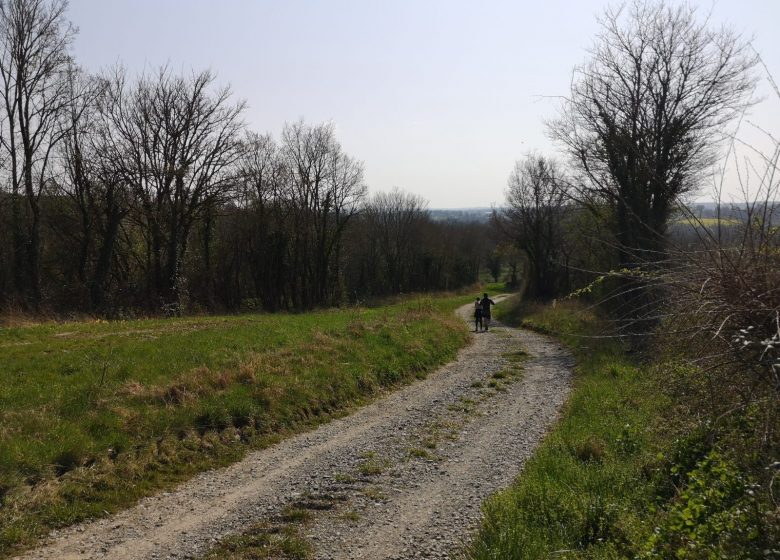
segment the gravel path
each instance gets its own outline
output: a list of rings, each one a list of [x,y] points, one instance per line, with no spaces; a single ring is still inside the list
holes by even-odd
[[[277,519],[285,508],[307,509],[315,513],[300,531],[313,547],[317,559],[448,558],[479,523],[481,502],[513,480],[555,419],[568,393],[572,358],[556,341],[542,335],[497,325],[488,333],[474,334],[472,343],[460,352],[456,360],[418,382],[391,393],[352,414],[248,456],[230,467],[203,473],[171,492],[144,499],[132,508],[114,516],[52,533],[44,546],[20,558],[29,559],[110,559],[198,558],[226,536],[236,534],[261,521]],[[471,308],[469,304],[458,311],[466,319]],[[519,364],[520,351],[528,352],[528,358]]]

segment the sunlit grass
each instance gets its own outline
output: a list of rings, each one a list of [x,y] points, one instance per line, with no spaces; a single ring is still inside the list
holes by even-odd
[[[656,459],[656,433],[653,428],[665,403],[646,373],[629,362],[619,344],[580,336],[595,333],[598,327],[595,317],[578,306],[569,305],[524,309],[507,303],[498,311],[500,320],[560,335],[576,353],[578,365],[573,392],[560,421],[526,465],[514,485],[487,501],[484,507],[485,521],[467,553],[470,559],[579,558],[608,558],[633,557],[629,543],[644,540],[639,535],[651,530],[643,525],[645,509],[652,501],[654,487],[648,476]],[[628,548],[618,550],[622,542]]]
[[[709,228],[714,228],[719,226],[724,227],[730,227],[740,225],[740,220],[733,218],[724,218],[726,217],[719,218],[715,217],[705,218],[698,218],[686,217],[678,220],[675,223],[683,225],[696,226],[703,226]]]
[[[238,460],[247,449],[271,443],[284,435],[341,414],[386,387],[424,376],[430,369],[453,358],[468,337],[465,327],[451,311],[471,298],[466,297],[410,298],[403,303],[369,309],[357,308],[301,314],[254,315],[106,322],[54,323],[0,331],[0,557],[9,553],[15,546],[29,544],[45,531],[127,506],[140,497],[179,482],[201,470]]]

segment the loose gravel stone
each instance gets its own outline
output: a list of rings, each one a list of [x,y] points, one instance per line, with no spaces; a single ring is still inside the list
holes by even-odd
[[[88,560],[108,558],[119,560],[198,558],[227,536],[240,533],[256,523],[283,520],[285,508],[309,509],[312,518],[303,525],[301,533],[313,545],[315,559],[377,559],[448,558],[461,547],[480,521],[482,501],[511,483],[553,422],[568,394],[573,359],[556,341],[545,336],[496,324],[488,333],[476,333],[455,360],[422,380],[382,397],[353,414],[250,455],[230,467],[206,472],[181,485],[176,491],[158,494],[119,514],[52,533],[44,546],[19,558],[27,559]],[[522,350],[530,355],[522,364],[513,363],[507,356]],[[467,321],[471,304],[457,311]],[[521,367],[520,376],[501,374]]]

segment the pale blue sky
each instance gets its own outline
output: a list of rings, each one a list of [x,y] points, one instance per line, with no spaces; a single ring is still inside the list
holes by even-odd
[[[70,0],[70,19],[81,29],[74,50],[81,65],[92,72],[121,61],[131,72],[166,64],[188,72],[209,67],[218,73],[220,84],[229,83],[238,97],[248,100],[247,120],[253,129],[278,135],[284,122],[302,118],[314,122],[333,120],[345,150],[365,162],[367,183],[372,191],[399,187],[425,196],[433,207],[487,206],[501,202],[513,161],[532,149],[554,153],[554,148],[546,137],[543,120],[555,114],[555,96],[567,93],[573,67],[583,61],[597,29],[595,16],[608,2],[593,0],[507,1],[249,0]],[[776,36],[780,13],[780,0],[722,0],[700,4],[704,13],[713,10],[715,22],[728,22],[746,35],[755,37],[755,45],[780,79],[780,45]],[[756,119],[780,135],[780,99],[754,109]]]

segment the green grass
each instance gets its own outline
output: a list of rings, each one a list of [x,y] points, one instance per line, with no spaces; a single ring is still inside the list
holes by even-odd
[[[376,476],[383,473],[388,468],[389,463],[386,459],[378,458],[374,452],[369,452],[362,455],[363,460],[359,465],[357,471],[364,476]]]
[[[243,534],[226,538],[218,544],[205,556],[203,560],[222,560],[226,558],[233,560],[307,560],[312,557],[312,547],[301,535],[300,527],[296,524],[290,524],[282,526],[276,526],[264,524],[258,524]]]
[[[506,282],[500,281],[502,282],[489,282],[483,286],[483,291],[488,292],[491,296],[507,292]]]
[[[341,514],[341,518],[351,523],[355,523],[359,522],[361,518],[361,514],[357,511],[353,510],[348,510]]]
[[[674,355],[655,352],[653,359],[642,362],[629,359],[626,351],[615,339],[590,337],[603,331],[594,314],[571,302],[556,307],[524,306],[508,302],[497,310],[503,322],[524,325],[541,332],[555,334],[573,350],[578,362],[572,394],[559,421],[511,486],[484,503],[484,521],[476,537],[463,554],[473,560],[551,558],[602,560],[623,558],[707,560],[724,559],[780,558],[780,511],[766,490],[771,476],[765,467],[775,456],[770,452],[757,461],[758,452],[745,453],[741,443],[756,431],[750,409],[733,417],[726,429],[714,430],[708,415],[702,372]],[[759,435],[773,428],[759,425]]]
[[[408,450],[408,454],[410,458],[422,459],[429,460],[435,460],[436,457],[430,452],[429,448],[413,447]]]
[[[281,520],[287,523],[301,523],[310,521],[313,516],[310,510],[300,507],[289,505],[282,509]]]
[[[333,477],[334,481],[340,484],[354,484],[357,480],[353,475],[346,473],[336,473]]]
[[[365,497],[376,502],[385,502],[388,498],[387,496],[381,488],[377,486],[369,486],[362,489],[361,492]]]
[[[469,296],[412,299],[402,303],[369,309],[330,310],[305,314],[251,315],[115,322],[54,323],[0,330],[0,557],[29,545],[48,530],[125,508],[141,497],[173,485],[201,471],[238,460],[247,451],[346,412],[350,407],[363,403],[382,388],[411,381],[453,357],[467,339],[466,327],[451,314],[454,308],[471,300]]]
[[[522,315],[520,305],[507,303],[498,312],[501,320],[509,324],[521,323],[544,332],[559,333],[576,354],[578,366],[572,395],[559,422],[524,468],[523,473],[512,486],[485,503],[485,521],[467,554],[471,559],[576,558],[616,558],[627,551],[619,550],[621,543],[636,542],[648,530],[643,523],[655,489],[650,473],[657,460],[657,432],[652,429],[666,403],[647,376],[629,361],[618,344],[579,337],[598,328],[592,314],[566,306],[540,308]]]

